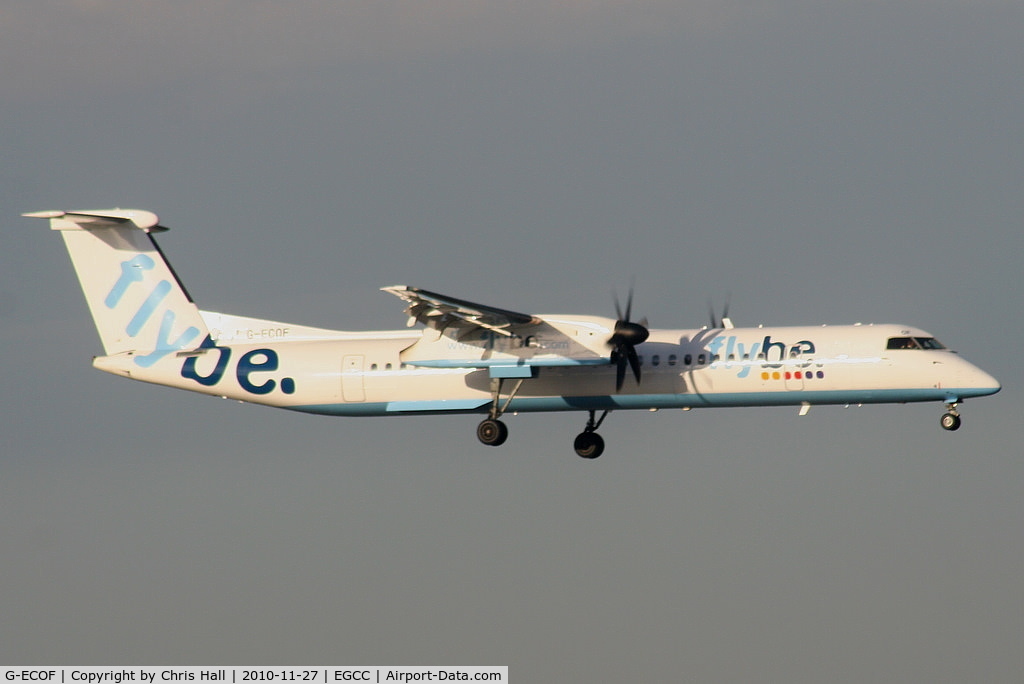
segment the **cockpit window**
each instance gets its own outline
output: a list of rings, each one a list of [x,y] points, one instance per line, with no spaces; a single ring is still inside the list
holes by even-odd
[[[929,350],[941,350],[946,348],[934,338],[918,337],[895,337],[889,339],[887,345],[887,349],[892,350],[920,349]]]
[[[920,349],[913,337],[895,337],[888,340],[887,349],[891,350]]]
[[[941,350],[946,348],[939,341],[934,338],[919,337],[915,339],[922,349],[929,350]]]

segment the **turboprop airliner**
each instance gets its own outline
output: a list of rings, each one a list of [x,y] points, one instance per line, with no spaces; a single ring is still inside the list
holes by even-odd
[[[47,211],[24,215],[47,220],[63,237],[101,339],[104,354],[92,360],[97,369],[128,378],[256,404],[330,416],[386,416],[454,413],[483,415],[476,434],[484,445],[499,446],[509,437],[503,415],[523,412],[580,411],[588,417],[573,446],[580,457],[597,458],[604,450],[604,441],[597,431],[612,410],[770,406],[795,406],[803,416],[814,405],[931,402],[943,404],[942,428],[957,431],[962,421],[957,407],[963,400],[998,393],[1000,382],[943,345],[932,334],[908,325],[844,325],[742,328],[734,326],[726,313],[698,329],[650,329],[645,320],[632,320],[632,288],[623,308],[615,298],[616,318],[578,315],[532,315],[476,303],[414,287],[392,286],[382,289],[404,301],[409,325],[403,330],[352,332],[332,330],[199,310],[159,248],[153,235],[167,230],[149,211],[116,209],[100,211]]]

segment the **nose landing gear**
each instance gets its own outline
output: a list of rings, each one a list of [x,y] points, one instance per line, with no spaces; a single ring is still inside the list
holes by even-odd
[[[941,419],[941,424],[944,430],[953,431],[960,429],[961,424],[961,418],[957,409],[957,401],[947,402],[948,412],[943,415]]]
[[[959,429],[961,425],[961,418],[959,414],[951,411],[943,415],[941,419],[941,424],[944,429],[950,431],[954,431]]]

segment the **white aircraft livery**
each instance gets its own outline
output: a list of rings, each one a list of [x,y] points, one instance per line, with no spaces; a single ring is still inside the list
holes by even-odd
[[[501,416],[509,412],[586,411],[587,423],[573,444],[580,457],[597,458],[605,446],[597,430],[612,410],[798,405],[800,416],[818,404],[941,402],[946,407],[940,423],[947,431],[960,428],[959,402],[999,392],[999,381],[938,342],[930,333],[905,325],[858,325],[736,328],[725,313],[700,329],[649,329],[645,321],[632,321],[632,290],[624,309],[615,301],[617,318],[574,315],[531,315],[474,303],[413,287],[395,286],[382,288],[407,303],[408,329],[392,331],[345,332],[199,310],[157,245],[153,235],[167,230],[150,211],[116,209],[100,211],[47,211],[24,215],[47,220],[63,236],[105,351],[93,361],[95,368],[132,379],[248,402],[309,413],[339,416],[464,413],[485,415],[476,433],[483,444],[499,446],[509,435]]]

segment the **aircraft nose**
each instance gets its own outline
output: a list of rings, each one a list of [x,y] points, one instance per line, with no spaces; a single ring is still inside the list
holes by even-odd
[[[978,367],[971,365],[964,374],[964,386],[965,390],[964,394],[970,396],[985,396],[995,394],[1001,390],[1001,384],[996,378]]]

